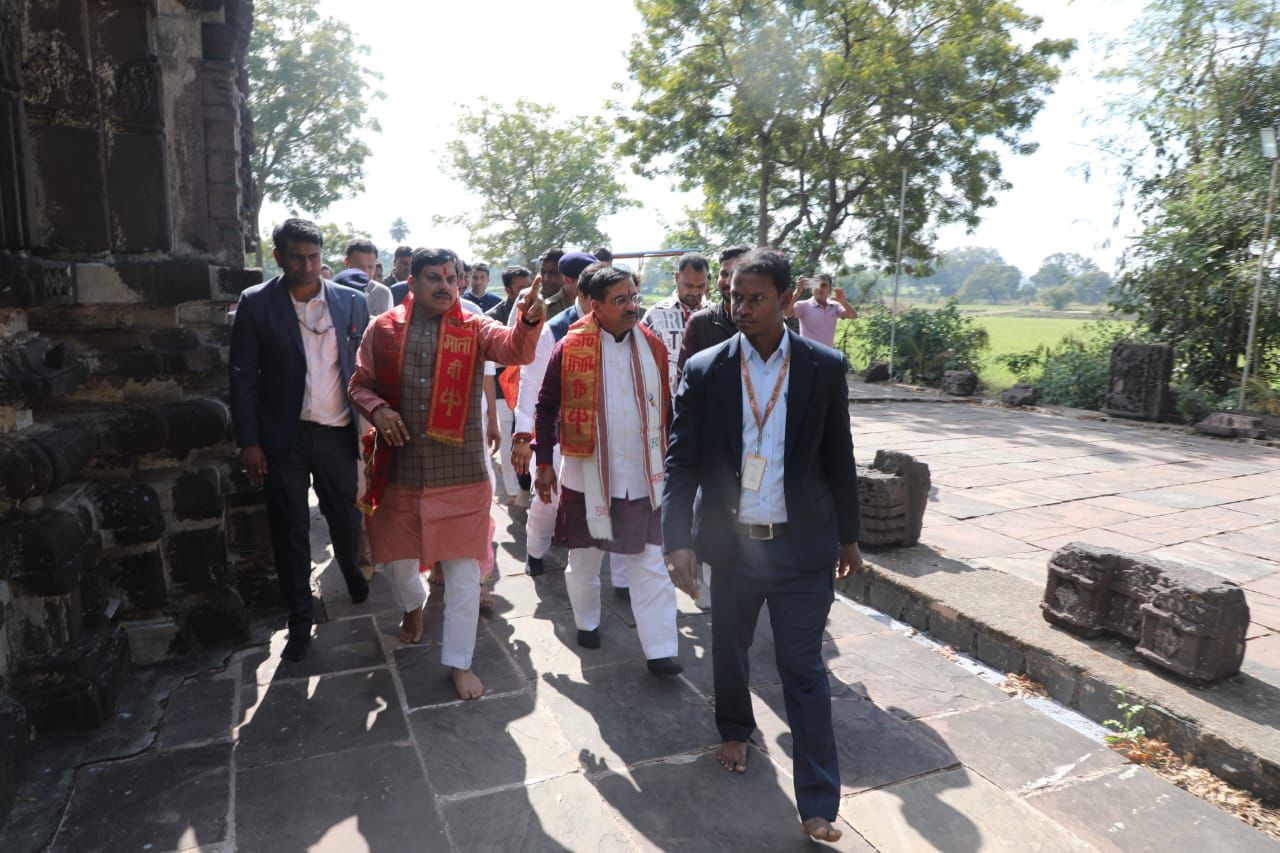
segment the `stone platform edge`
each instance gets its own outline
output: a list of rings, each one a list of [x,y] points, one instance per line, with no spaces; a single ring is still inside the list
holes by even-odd
[[[836,582],[836,590],[1000,671],[1022,675],[1044,686],[1051,698],[1099,723],[1122,717],[1116,703],[1129,700],[1146,706],[1138,722],[1149,736],[1167,742],[1173,751],[1236,786],[1250,791],[1269,804],[1280,804],[1280,730],[1230,711],[1202,696],[1214,690],[1221,701],[1234,685],[1197,688],[1158,674],[1139,662],[1131,648],[1111,639],[1083,640],[1043,621],[1039,606],[1040,597],[1035,587],[1002,573],[948,558],[923,545],[897,551],[864,553],[865,568],[859,573]]]

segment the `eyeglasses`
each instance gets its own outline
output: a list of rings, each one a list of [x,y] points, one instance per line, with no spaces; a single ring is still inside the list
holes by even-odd
[[[624,308],[629,304],[638,305],[643,302],[643,294],[637,293],[630,296],[620,295],[610,300],[610,304],[619,308]]]

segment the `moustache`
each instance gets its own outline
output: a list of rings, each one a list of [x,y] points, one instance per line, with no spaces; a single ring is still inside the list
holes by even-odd
[[[451,291],[444,289],[439,289],[434,292],[432,296],[439,297],[452,297]]]

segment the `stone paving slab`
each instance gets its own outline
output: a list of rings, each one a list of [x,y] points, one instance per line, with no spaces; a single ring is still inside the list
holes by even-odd
[[[420,762],[412,746],[383,743],[336,755],[318,756],[237,771],[236,781],[236,850],[269,852],[306,850],[339,853],[355,850],[446,850],[450,847],[442,820],[433,802],[432,792],[421,772]]]
[[[1127,762],[1104,744],[1098,743],[1067,727],[1022,702],[1008,701],[1002,703],[922,720],[915,725],[953,753],[959,761],[1006,791],[1022,794],[1072,778],[1126,766]]]
[[[233,679],[222,677],[201,679],[181,685],[169,697],[163,724],[157,740],[158,747],[167,748],[196,744],[201,742],[230,739],[237,685]]]
[[[841,817],[878,850],[910,852],[943,851],[950,853],[973,853],[989,851],[1056,853],[1063,851],[1088,851],[1093,849],[1058,824],[1042,816],[1025,803],[970,770],[963,768],[900,783],[846,799],[841,808]]]
[[[471,704],[456,703],[443,707],[419,710],[409,716],[426,772],[437,795],[448,796],[522,785],[528,780],[550,778],[572,773],[579,768],[579,747],[573,746],[563,737],[549,708],[539,704],[534,693],[526,691]],[[483,756],[477,754],[477,745],[482,745]]]
[[[58,853],[77,853],[88,850],[177,850],[224,841],[228,834],[227,818],[230,793],[230,744],[217,744],[186,749],[148,752],[136,758],[93,765],[77,772],[74,794],[50,849]]]
[[[245,708],[244,722],[239,726],[236,751],[237,763],[243,767],[299,759],[312,755],[360,749],[405,739],[408,733],[405,717],[390,673],[385,668],[371,671],[312,677],[243,688]]]
[[[394,635],[399,615],[384,597],[343,612],[341,586],[318,583],[328,612],[345,614],[317,628],[312,660],[299,668],[279,663],[283,631],[264,647],[234,655],[225,669],[181,684],[167,702],[168,717],[155,726],[158,744],[134,758],[80,767],[56,849],[103,849],[83,839],[121,838],[120,848],[159,851],[195,843],[215,853],[243,850],[818,850],[799,831],[791,781],[791,739],[771,659],[767,614],[762,614],[757,635],[759,683],[754,689],[759,726],[746,776],[727,774],[717,765],[710,687],[695,674],[707,663],[709,616],[685,609],[680,619],[681,653],[691,677],[665,681],[646,673],[635,630],[608,611],[603,649],[579,650],[559,572],[531,581],[512,566],[519,544],[504,541],[499,550],[499,607],[481,622],[476,668],[492,689],[477,703],[460,703],[450,696],[438,658],[438,638],[404,649]],[[823,650],[831,676],[844,791],[839,851],[1102,849],[1071,827],[1104,812],[1096,801],[1112,792],[1087,785],[1130,772],[1112,753],[1004,693],[878,614],[836,601]],[[1245,851],[1270,842],[1222,813],[1213,812]],[[1139,798],[1179,791],[1143,770],[1144,782],[1127,784]],[[941,573],[966,580],[1001,575],[946,560]],[[1193,842],[1199,830],[1176,809],[1163,818]],[[138,801],[127,822],[118,821],[120,791],[132,791]],[[439,619],[439,591],[433,591],[428,621]],[[1077,801],[1047,799],[1071,789]],[[212,793],[193,794],[193,778]],[[497,510],[500,531],[509,513]],[[320,558],[321,573],[336,571]]]
[[[1025,802],[1101,852],[1130,853],[1181,850],[1199,853],[1248,853],[1277,850],[1280,844],[1251,829],[1240,821],[1138,767],[1131,767],[1122,771],[1066,785],[1028,798]]]
[[[537,851],[541,853],[576,853],[580,851],[599,851],[603,853],[624,853],[643,849],[597,790],[580,773],[553,778],[510,789],[443,803],[442,811],[453,831],[454,849],[460,851]]]
[[[791,782],[764,754],[750,749],[747,774],[728,774],[718,763],[713,752],[639,767],[626,774],[607,774],[594,780],[595,788],[636,834],[640,846],[646,850],[738,853],[742,851],[810,851],[826,849],[864,853],[873,849],[846,825],[841,825],[845,836],[835,845],[817,845],[808,841],[799,829]]]

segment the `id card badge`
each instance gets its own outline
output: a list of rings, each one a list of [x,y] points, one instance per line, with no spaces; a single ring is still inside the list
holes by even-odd
[[[743,467],[742,486],[745,490],[757,491],[761,488],[767,462],[764,457],[756,454],[749,454]]]

